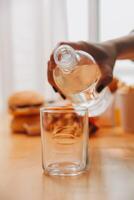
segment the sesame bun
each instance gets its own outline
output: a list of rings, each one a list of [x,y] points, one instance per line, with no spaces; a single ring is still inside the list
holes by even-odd
[[[9,111],[12,115],[17,116],[30,115],[39,114],[40,109],[44,104],[44,97],[40,94],[36,92],[32,91],[23,91],[15,93],[11,96],[10,96],[8,101]]]
[[[40,135],[40,119],[39,115],[35,115],[31,116],[25,116],[21,117],[23,116],[13,118],[11,122],[11,128],[12,132],[17,133],[24,133],[30,135]]]

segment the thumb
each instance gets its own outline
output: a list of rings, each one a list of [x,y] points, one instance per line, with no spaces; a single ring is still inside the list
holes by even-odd
[[[96,87],[96,91],[100,93],[107,85],[108,87],[109,82],[110,84],[113,78],[113,74],[112,69],[109,65],[103,65],[103,67],[100,66],[101,74],[102,74],[98,82]]]

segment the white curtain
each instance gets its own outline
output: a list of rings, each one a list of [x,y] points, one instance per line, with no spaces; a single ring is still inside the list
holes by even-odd
[[[67,26],[66,5],[66,1],[62,0],[0,0],[0,110],[6,108],[8,96],[14,92],[27,89],[31,89],[36,90],[44,94],[46,99],[49,100],[54,97],[54,93],[51,88],[47,82],[47,62],[51,51],[58,41],[67,40]]]

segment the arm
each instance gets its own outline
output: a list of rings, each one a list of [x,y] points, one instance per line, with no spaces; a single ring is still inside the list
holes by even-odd
[[[101,48],[105,51],[106,49],[107,51],[108,52],[113,49],[114,49],[116,55],[116,59],[134,59],[134,33],[131,33],[130,35],[115,39],[104,42],[98,43],[99,44],[95,44],[91,45],[93,44],[85,42],[80,42],[81,45],[83,45],[83,49],[87,52],[91,54],[96,57],[96,51],[95,53],[96,49],[91,47],[93,46],[93,45],[97,47]],[[113,56],[112,53],[111,56]]]
[[[134,33],[133,33],[128,36],[113,40],[113,44],[116,46],[117,52],[117,59],[134,59]]]
[[[118,59],[134,59],[134,33],[130,34],[130,35],[115,39],[104,42],[98,43],[97,44],[93,43],[83,42],[85,41],[79,42],[75,42],[77,43],[71,42],[63,42],[58,45],[67,44],[78,50],[82,50],[92,55],[95,59],[101,71],[101,77],[97,84],[96,89],[99,92],[101,92],[103,88],[109,84],[112,80],[113,76],[113,70],[115,62]],[[57,90],[61,93],[57,87],[56,86],[53,79],[53,70],[56,66],[56,65],[53,58],[53,52],[48,63],[48,79],[50,84]]]

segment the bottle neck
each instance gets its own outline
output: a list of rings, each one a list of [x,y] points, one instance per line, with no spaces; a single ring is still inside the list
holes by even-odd
[[[63,72],[68,73],[72,71],[76,65],[78,61],[77,60],[77,56],[74,49],[68,45],[62,45],[58,47],[54,52],[54,59],[57,65]]]

